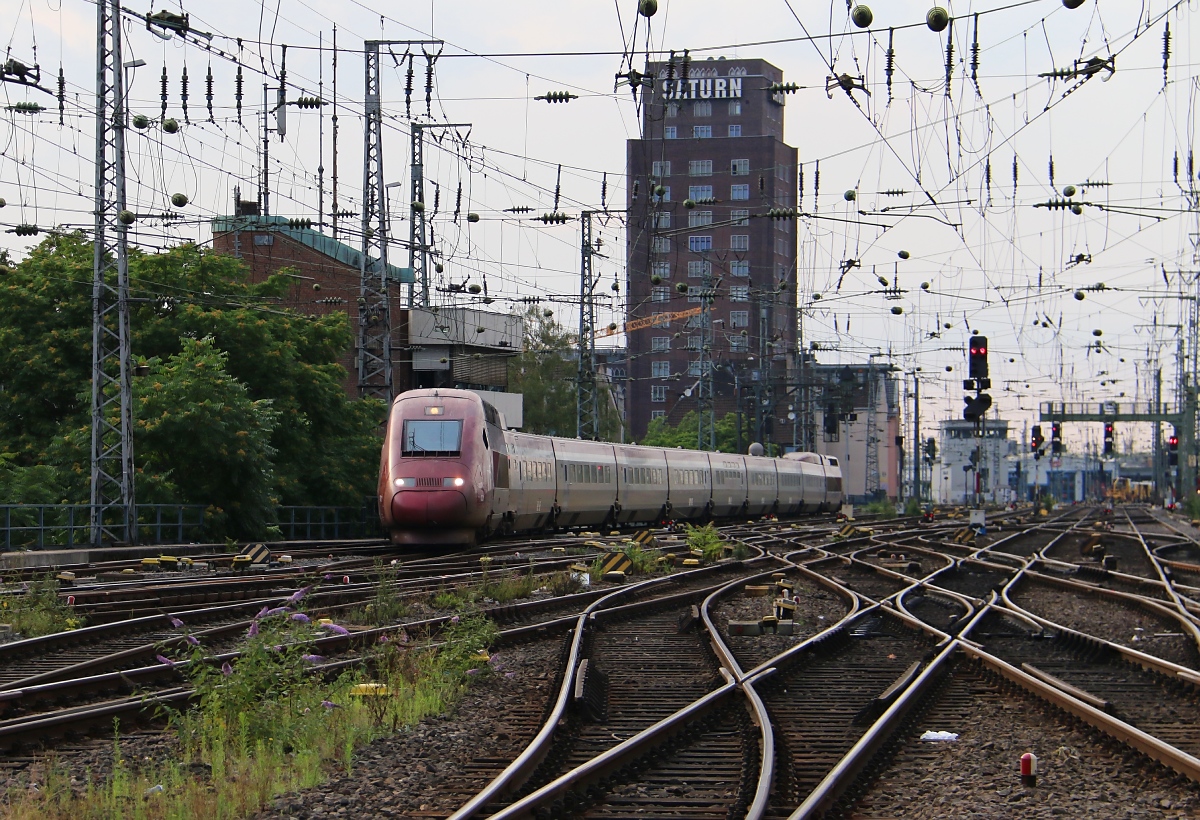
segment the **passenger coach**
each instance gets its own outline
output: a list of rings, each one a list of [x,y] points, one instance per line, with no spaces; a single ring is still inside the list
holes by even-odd
[[[789,516],[835,509],[842,501],[841,471],[836,459],[812,453],[795,453],[773,458],[608,443],[533,435],[506,430],[502,415],[475,392],[428,388],[403,393],[392,404],[381,457],[379,497],[381,521],[396,543],[429,544],[464,544],[495,534],[568,527],[595,527],[679,520],[691,521],[771,514]]]

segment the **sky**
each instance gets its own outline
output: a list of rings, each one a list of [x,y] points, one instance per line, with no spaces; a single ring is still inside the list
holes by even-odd
[[[392,237],[407,240],[409,120],[467,125],[442,128],[426,150],[426,177],[440,188],[434,231],[445,268],[441,284],[485,281],[499,308],[536,295],[569,327],[577,314],[579,224],[545,226],[528,218],[555,208],[570,214],[625,203],[625,141],[640,134],[639,112],[628,87],[615,87],[615,76],[671,49],[695,60],[761,56],[801,87],[786,100],[785,140],[799,149],[804,179],[798,234],[802,336],[824,362],[864,362],[871,353],[920,378],[925,428],[960,412],[967,340],[973,329],[989,337],[996,408],[1019,431],[1034,420],[1040,401],[1148,401],[1157,368],[1172,400],[1178,373],[1193,361],[1185,342],[1196,290],[1196,161],[1191,161],[1198,84],[1191,46],[1198,24],[1188,2],[1088,0],[1072,11],[1056,0],[943,3],[955,20],[948,30],[935,34],[923,22],[932,0],[875,2],[869,30],[854,27],[843,0],[765,0],[750,4],[661,0],[653,18],[639,17],[635,0],[560,3],[207,0],[201,3],[125,3],[138,12],[189,12],[193,37],[164,39],[127,16],[124,60],[147,63],[129,70],[129,110],[153,120],[128,138],[129,201],[139,213],[176,212],[178,220],[139,220],[134,239],[148,248],[212,239],[207,220],[230,211],[235,185],[251,200],[259,188],[263,83],[276,87],[285,68],[289,100],[315,95],[330,103],[320,110],[288,108],[286,134],[269,136],[272,213],[317,221],[322,167],[327,214],[337,165],[339,208],[357,212],[362,183],[363,39],[440,42],[383,49],[384,172],[393,206]],[[11,82],[0,83],[4,107],[32,100],[48,107],[40,114],[0,111],[0,232],[21,224],[88,227],[92,218],[96,5],[84,0],[6,0],[0,12],[7,57],[40,66],[43,86],[54,91],[60,66],[67,84],[62,121],[55,96]],[[624,315],[624,228],[616,215],[602,224],[600,324]],[[1037,76],[1115,55],[1115,72],[1101,69],[1090,78]],[[844,73],[861,78],[868,92],[826,92],[827,78]],[[1100,425],[1067,425],[1068,445],[1099,441]],[[182,124],[175,135],[159,129],[163,67],[167,73],[167,115]],[[1123,424],[1118,445],[1149,443],[1149,427]],[[558,105],[532,99],[551,91],[569,91],[579,98]],[[245,67],[240,124],[235,93],[236,59]],[[0,242],[19,257],[28,242],[6,232]],[[425,93],[427,54],[436,54],[429,107]],[[409,53],[415,68],[410,109],[404,97]],[[352,219],[342,239],[357,246],[362,232]],[[1061,206],[1069,184],[1082,213]],[[332,43],[335,24],[339,51],[335,97]],[[185,66],[189,77],[187,116],[180,97]],[[212,122],[205,93],[209,70],[213,78]],[[332,122],[335,101],[339,123],[335,163]],[[1170,24],[1170,55],[1164,71],[1164,30]],[[168,202],[175,192],[190,199],[182,210]],[[391,260],[406,263],[407,249],[396,245]],[[891,87],[887,79],[889,41],[894,51]],[[901,292],[883,293],[881,274]],[[947,88],[947,39],[953,43]]]

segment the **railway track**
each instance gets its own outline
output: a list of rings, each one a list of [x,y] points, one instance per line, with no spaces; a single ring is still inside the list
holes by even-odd
[[[1072,510],[1060,520],[1036,520],[1030,531],[1008,532],[979,546],[941,543],[943,531],[915,531],[911,525],[836,539],[828,528],[802,530],[782,524],[730,529],[743,543],[773,554],[610,591],[528,613],[492,613],[506,627],[499,653],[528,649],[544,659],[537,697],[513,704],[495,724],[498,737],[472,753],[453,775],[425,781],[406,817],[889,817],[918,800],[945,816],[995,816],[1085,805],[1100,817],[1104,806],[1130,799],[1150,817],[1198,806],[1191,794],[1200,778],[1200,734],[1193,719],[1200,696],[1200,650],[1188,628],[1190,587],[1168,570],[1187,543],[1134,516],[1109,539],[1120,544],[1117,573],[1078,555],[1079,542],[1091,536],[1089,510]],[[737,623],[760,623],[785,585],[794,597],[799,622],[791,635],[733,635]],[[1025,747],[1036,751],[1046,767],[1044,791],[1019,786],[1014,760]],[[957,741],[920,740],[928,729],[958,731]]]

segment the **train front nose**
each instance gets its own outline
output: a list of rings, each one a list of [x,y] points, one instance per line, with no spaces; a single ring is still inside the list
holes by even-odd
[[[392,502],[393,519],[397,524],[410,527],[438,527],[464,524],[467,517],[467,502],[463,493],[455,488],[444,490],[400,490],[394,496]]]

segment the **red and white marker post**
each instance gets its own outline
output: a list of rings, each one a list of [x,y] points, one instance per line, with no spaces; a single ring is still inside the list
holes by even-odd
[[[1021,755],[1020,760],[1020,776],[1022,785],[1028,787],[1035,787],[1037,784],[1037,777],[1038,769],[1037,762],[1037,757],[1034,753],[1028,752]]]

